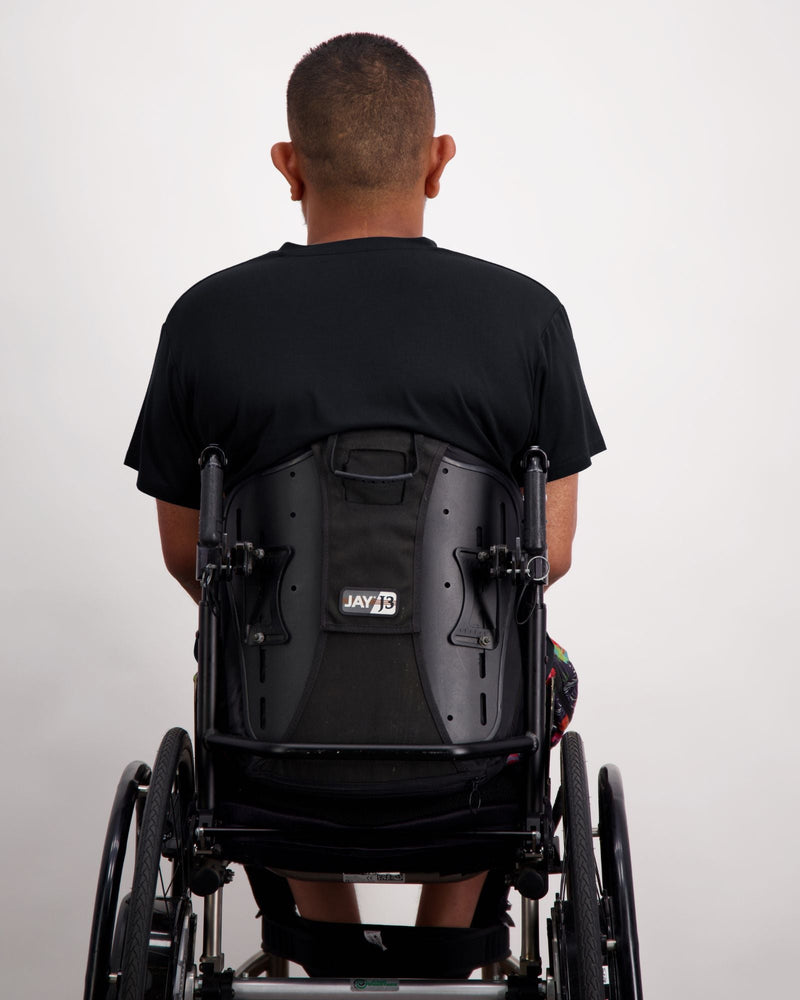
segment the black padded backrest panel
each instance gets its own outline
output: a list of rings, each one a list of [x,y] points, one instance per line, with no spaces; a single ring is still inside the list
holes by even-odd
[[[230,731],[262,740],[350,743],[450,743],[500,739],[518,732],[522,685],[518,631],[514,618],[515,587],[509,580],[491,580],[477,554],[495,543],[513,548],[520,531],[520,491],[510,480],[470,456],[448,450],[445,444],[408,432],[376,431],[339,435],[313,446],[308,452],[242,484],[227,499],[225,524],[229,545],[249,541],[265,552],[250,577],[234,576],[223,616],[226,714]],[[318,768],[317,773],[340,774],[351,784],[404,780],[425,771],[441,776],[484,773],[487,760],[467,764],[395,765],[355,762]],[[311,783],[312,768],[303,764],[264,762],[256,770]]]
[[[311,451],[249,480],[237,487],[227,500],[225,525],[230,546],[247,540],[265,551],[265,559],[256,560],[251,577],[234,576],[230,591],[233,601],[224,617],[226,677],[228,691],[227,708],[231,731],[263,740],[285,740],[311,677],[319,635],[321,604],[322,502],[317,465]]]
[[[457,743],[507,737],[517,725],[522,681],[518,627],[515,622],[515,588],[507,581],[490,580],[477,553],[497,543],[513,550],[520,534],[521,510],[520,490],[511,480],[469,457],[450,452],[444,456],[434,478],[423,532],[419,647],[432,699],[443,722],[447,741]]]

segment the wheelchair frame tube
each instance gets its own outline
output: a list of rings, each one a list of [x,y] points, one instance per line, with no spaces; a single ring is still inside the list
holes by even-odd
[[[364,758],[379,760],[429,760],[476,759],[507,755],[513,753],[532,753],[539,748],[540,742],[536,735],[530,732],[521,737],[503,740],[464,744],[399,745],[389,744],[326,744],[265,742],[208,731],[204,737],[207,744],[217,745],[263,757],[312,758],[347,760]]]
[[[350,1000],[360,988],[353,984],[364,983],[363,989],[369,991],[370,980],[297,979],[234,979],[233,986],[237,1000],[261,998],[265,1000]],[[373,980],[373,993],[386,991],[406,997],[410,1000],[457,1000],[462,997],[477,1000],[505,1000],[509,985],[504,981],[499,982],[472,980]]]
[[[525,721],[527,731],[537,734],[541,751],[528,759],[527,814],[530,820],[536,822],[542,811],[550,735],[547,728],[545,660],[546,640],[546,608],[544,602],[544,584],[540,573],[530,583],[533,588],[532,612],[526,628],[526,688]],[[545,452],[537,447],[530,447],[523,458],[524,516],[522,547],[529,564],[536,559],[546,571],[546,488],[548,461]]]
[[[543,601],[543,586],[537,583],[532,616],[527,628],[528,683],[527,688],[527,710],[528,730],[538,735],[540,752],[530,756],[528,761],[529,775],[527,791],[528,817],[537,817],[542,813],[544,785],[549,757],[548,751],[550,734],[546,730],[547,725],[545,664],[544,653],[546,646],[546,608]]]
[[[222,920],[223,886],[204,898],[203,923],[203,951],[199,964],[211,963],[216,971],[220,972],[224,966],[224,955],[222,951]]]
[[[201,811],[214,809],[213,780],[213,767],[203,735],[214,729],[216,688],[218,620],[208,592],[210,584],[203,585],[203,595],[199,605],[198,668],[195,721],[195,740],[198,804]]]
[[[521,946],[520,957],[523,962],[532,965],[537,972],[541,970],[541,958],[539,944],[539,899],[531,899],[521,896]]]
[[[214,806],[213,781],[213,768],[206,744],[200,736],[214,730],[216,697],[218,636],[217,597],[224,546],[222,525],[223,497],[223,471],[226,460],[223,451],[216,445],[211,445],[203,450],[199,460],[201,471],[201,489],[196,574],[202,585],[202,595],[199,604],[198,643],[198,679],[196,696],[195,737],[198,804],[201,811],[212,810]]]

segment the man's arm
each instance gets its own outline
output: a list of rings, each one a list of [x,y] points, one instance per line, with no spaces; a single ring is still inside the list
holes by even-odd
[[[548,557],[550,565],[549,586],[568,572],[571,564],[572,546],[577,524],[578,473],[548,483],[546,489],[546,522]]]
[[[157,500],[158,523],[163,556],[167,569],[196,602],[200,601],[201,591],[200,583],[195,579],[196,567],[196,557],[199,527],[199,511]]]

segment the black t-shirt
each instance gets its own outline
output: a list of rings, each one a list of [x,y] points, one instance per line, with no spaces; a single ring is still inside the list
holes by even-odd
[[[199,507],[198,457],[206,444],[219,443],[228,457],[227,488],[335,432],[362,428],[399,427],[444,440],[520,478],[519,458],[531,443],[542,447],[550,459],[550,480],[581,472],[605,446],[586,392],[567,316],[556,297],[536,281],[501,266],[439,248],[431,240],[379,237],[303,246],[293,244],[218,273],[196,284],[176,302],[164,325],[147,393],[125,462],[138,471],[138,489],[162,500],[187,507]]]

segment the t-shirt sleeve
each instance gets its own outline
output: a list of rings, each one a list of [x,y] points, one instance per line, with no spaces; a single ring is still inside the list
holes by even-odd
[[[535,378],[535,397],[537,401],[529,441],[543,449],[549,458],[548,479],[555,480],[578,473],[590,466],[592,456],[604,450],[606,446],[586,390],[569,321],[564,309],[560,305],[543,331]]]
[[[199,508],[199,479],[198,458],[202,448],[191,426],[191,407],[172,354],[167,326],[162,327],[160,340],[146,394],[125,459],[125,465],[138,471],[137,486],[139,490],[160,500],[186,507]]]

